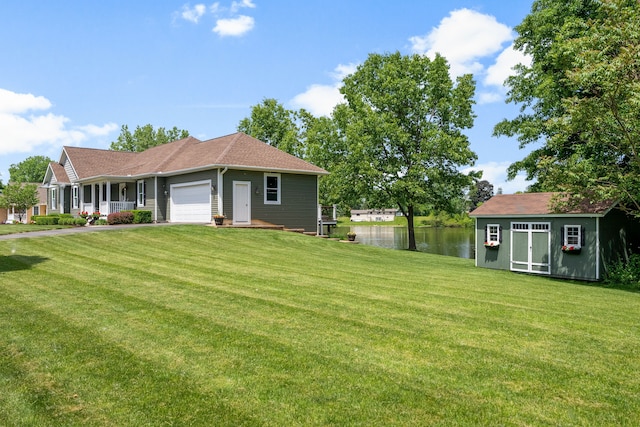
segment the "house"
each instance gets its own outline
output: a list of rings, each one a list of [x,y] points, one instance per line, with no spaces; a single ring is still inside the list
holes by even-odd
[[[374,209],[358,210],[352,209],[351,212],[350,221],[355,222],[363,222],[367,221],[376,222],[390,222],[394,221],[396,215],[398,210],[396,209]]]
[[[0,208],[0,224],[7,223],[12,223],[19,221],[26,224],[31,221],[32,216],[37,215],[46,215],[47,209],[47,192],[46,188],[41,187],[40,184],[34,184],[38,186],[37,190],[38,204],[37,204],[22,212],[18,212],[14,207],[4,208]]]
[[[632,251],[637,251],[640,234],[640,224],[615,207],[616,203],[584,203],[576,208],[561,213],[551,210],[552,198],[559,193],[528,193],[509,195],[495,195],[470,214],[475,220],[475,230],[476,266],[582,280],[600,280],[605,276],[607,267],[618,260],[623,259]]]
[[[211,223],[213,215],[225,215],[227,224],[250,225],[256,223],[268,223],[315,232],[318,224],[318,181],[327,171],[240,132],[204,141],[191,137],[154,147],[140,153],[75,147],[64,147],[59,161],[50,163],[43,184],[48,190],[48,212],[70,213],[76,215],[83,211],[90,212],[99,211],[103,217],[113,212],[135,209],[151,211],[154,222]]]

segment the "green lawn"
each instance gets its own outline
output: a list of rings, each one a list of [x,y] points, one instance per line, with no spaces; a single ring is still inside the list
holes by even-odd
[[[356,245],[278,231],[229,229],[195,226],[164,226],[0,242],[0,426],[129,425],[285,426],[304,425],[414,426],[433,425],[640,425],[640,294],[577,283],[475,268],[469,260]]]

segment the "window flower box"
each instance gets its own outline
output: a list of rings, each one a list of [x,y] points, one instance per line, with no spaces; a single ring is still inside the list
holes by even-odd
[[[581,246],[579,245],[563,245],[562,248],[562,252],[572,254],[579,254],[581,251]]]
[[[488,242],[486,241],[485,240],[484,245],[486,248],[494,249],[498,249],[501,243],[493,241]]]

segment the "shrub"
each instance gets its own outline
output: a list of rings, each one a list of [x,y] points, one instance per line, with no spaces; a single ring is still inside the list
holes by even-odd
[[[36,216],[32,217],[32,220],[38,225],[57,225],[59,220],[59,215],[48,215],[44,216]]]
[[[620,260],[610,265],[607,274],[606,282],[609,284],[616,285],[631,289],[640,290],[640,254],[632,254],[627,261]]]
[[[146,223],[150,223],[152,222],[152,218],[151,211],[143,210],[131,210],[133,211],[128,211],[126,212],[131,212],[133,215],[133,223],[136,224]]]
[[[85,226],[87,222],[88,221],[84,218],[79,217],[74,219],[74,224],[80,226]]]
[[[129,211],[124,211],[122,212],[118,212],[109,214],[107,218],[107,222],[109,225],[126,224],[132,224],[134,217],[133,213]]]
[[[94,225],[108,225],[108,221],[104,219],[99,219],[94,222]]]
[[[74,225],[75,223],[75,222],[74,218],[60,217],[58,219],[58,225]]]

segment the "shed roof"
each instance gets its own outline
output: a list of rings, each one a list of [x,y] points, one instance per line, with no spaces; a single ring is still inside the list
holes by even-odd
[[[553,215],[576,216],[604,216],[615,206],[615,202],[605,202],[591,203],[587,201],[581,203],[577,206],[563,211],[554,210],[551,202],[553,197],[561,195],[563,193],[547,192],[541,193],[528,193],[505,195],[495,195],[472,212],[470,214],[471,217],[506,217],[529,216],[546,216]]]

